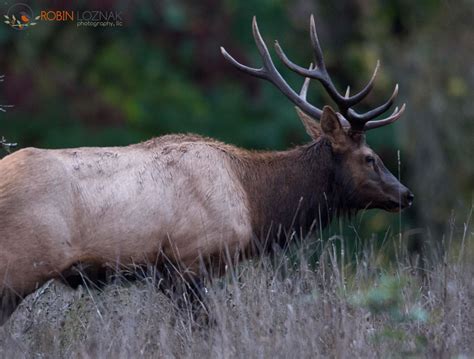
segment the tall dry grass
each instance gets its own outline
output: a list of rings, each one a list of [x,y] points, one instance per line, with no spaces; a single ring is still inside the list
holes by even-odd
[[[451,234],[438,246],[426,245],[423,258],[408,254],[404,241],[388,240],[380,247],[374,240],[348,246],[355,239],[333,236],[322,241],[316,238],[302,241],[266,257],[246,262],[234,269],[225,277],[209,283],[203,299],[207,308],[202,308],[183,297],[178,301],[165,294],[159,287],[156,277],[147,277],[138,281],[121,281],[99,290],[89,286],[81,286],[76,291],[58,282],[50,282],[25,300],[6,326],[0,329],[0,357],[21,358],[109,357],[114,358],[149,357],[287,358],[320,357],[469,357],[474,355],[474,255],[473,230],[466,224]]]

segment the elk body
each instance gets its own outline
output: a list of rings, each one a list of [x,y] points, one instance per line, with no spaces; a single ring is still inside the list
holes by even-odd
[[[317,37],[313,18],[311,18],[311,37],[317,66],[306,69],[292,63],[276,43],[277,54],[289,68],[306,77],[302,90],[299,94],[291,89],[276,70],[254,19],[253,24],[254,36],[264,64],[261,69],[249,68],[237,62],[222,48],[224,57],[242,71],[273,82],[298,108],[298,113],[311,139],[309,143],[286,151],[276,152],[255,152],[242,149],[207,138],[191,135],[169,135],[126,147],[45,150],[29,148],[18,151],[0,160],[0,292],[3,305],[0,314],[0,321],[6,320],[20,298],[29,294],[49,279],[64,276],[72,266],[82,263],[97,267],[125,268],[132,265],[168,261],[175,264],[190,276],[197,275],[203,263],[214,268],[240,258],[242,253],[252,254],[252,249],[278,239],[278,232],[298,230],[298,233],[325,226],[334,216],[367,208],[377,208],[396,211],[411,205],[414,196],[386,169],[378,156],[365,144],[364,131],[394,122],[403,112],[404,106],[384,120],[372,120],[391,106],[397,89],[387,103],[365,114],[357,114],[351,107],[361,101],[371,89],[376,74],[361,92],[352,96],[339,94],[327,73]],[[305,100],[310,78],[319,80],[337,104],[337,113],[326,105],[322,111]]]

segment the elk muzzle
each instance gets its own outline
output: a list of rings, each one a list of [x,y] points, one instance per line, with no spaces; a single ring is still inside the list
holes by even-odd
[[[386,210],[392,212],[398,212],[402,210],[412,206],[414,199],[414,194],[406,187],[400,183],[394,188],[394,193],[389,194],[381,207]]]

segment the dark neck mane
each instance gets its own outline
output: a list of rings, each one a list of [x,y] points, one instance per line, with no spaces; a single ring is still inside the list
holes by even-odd
[[[292,230],[305,234],[312,229],[316,230],[327,225],[335,215],[345,212],[345,208],[342,183],[339,179],[337,160],[332,153],[330,145],[326,140],[322,139],[315,142],[286,151],[278,152],[248,152],[233,159],[233,163],[238,167],[236,171],[248,195],[253,231],[257,237],[264,238],[268,236],[283,235]]]

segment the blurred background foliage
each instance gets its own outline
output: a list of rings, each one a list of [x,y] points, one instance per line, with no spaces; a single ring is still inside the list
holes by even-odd
[[[401,121],[368,134],[368,143],[379,153],[393,173],[398,173],[397,151],[400,151],[401,178],[416,194],[415,207],[403,213],[402,222],[405,236],[414,239],[441,238],[452,215],[461,225],[472,206],[474,189],[473,102],[474,5],[472,0],[336,0],[332,1],[234,0],[205,0],[201,1],[163,0],[146,2],[113,0],[99,1],[25,1],[37,12],[48,9],[121,11],[124,19],[123,28],[78,28],[75,22],[41,22],[32,29],[17,32],[4,24],[0,27],[0,71],[6,76],[0,90],[0,103],[15,105],[0,117],[0,135],[22,147],[33,146],[47,148],[124,145],[172,132],[193,132],[252,149],[284,149],[308,140],[291,104],[270,84],[238,72],[223,60],[218,47],[223,46],[239,60],[250,65],[259,66],[260,60],[251,35],[251,17],[257,15],[261,32],[269,45],[277,38],[294,61],[307,65],[312,61],[309,40],[309,14],[314,13],[328,68],[340,90],[350,84],[353,91],[360,89],[368,80],[378,58],[383,62],[374,91],[360,106],[361,110],[376,106],[389,96],[395,83],[400,83],[399,104],[406,101],[408,108]],[[399,216],[375,211],[356,220],[363,235],[399,231]],[[314,82],[309,99],[318,106],[331,102],[321,87]],[[300,87],[303,80],[280,65],[280,70],[295,89]],[[1,5],[4,14],[14,2],[6,1]]]

